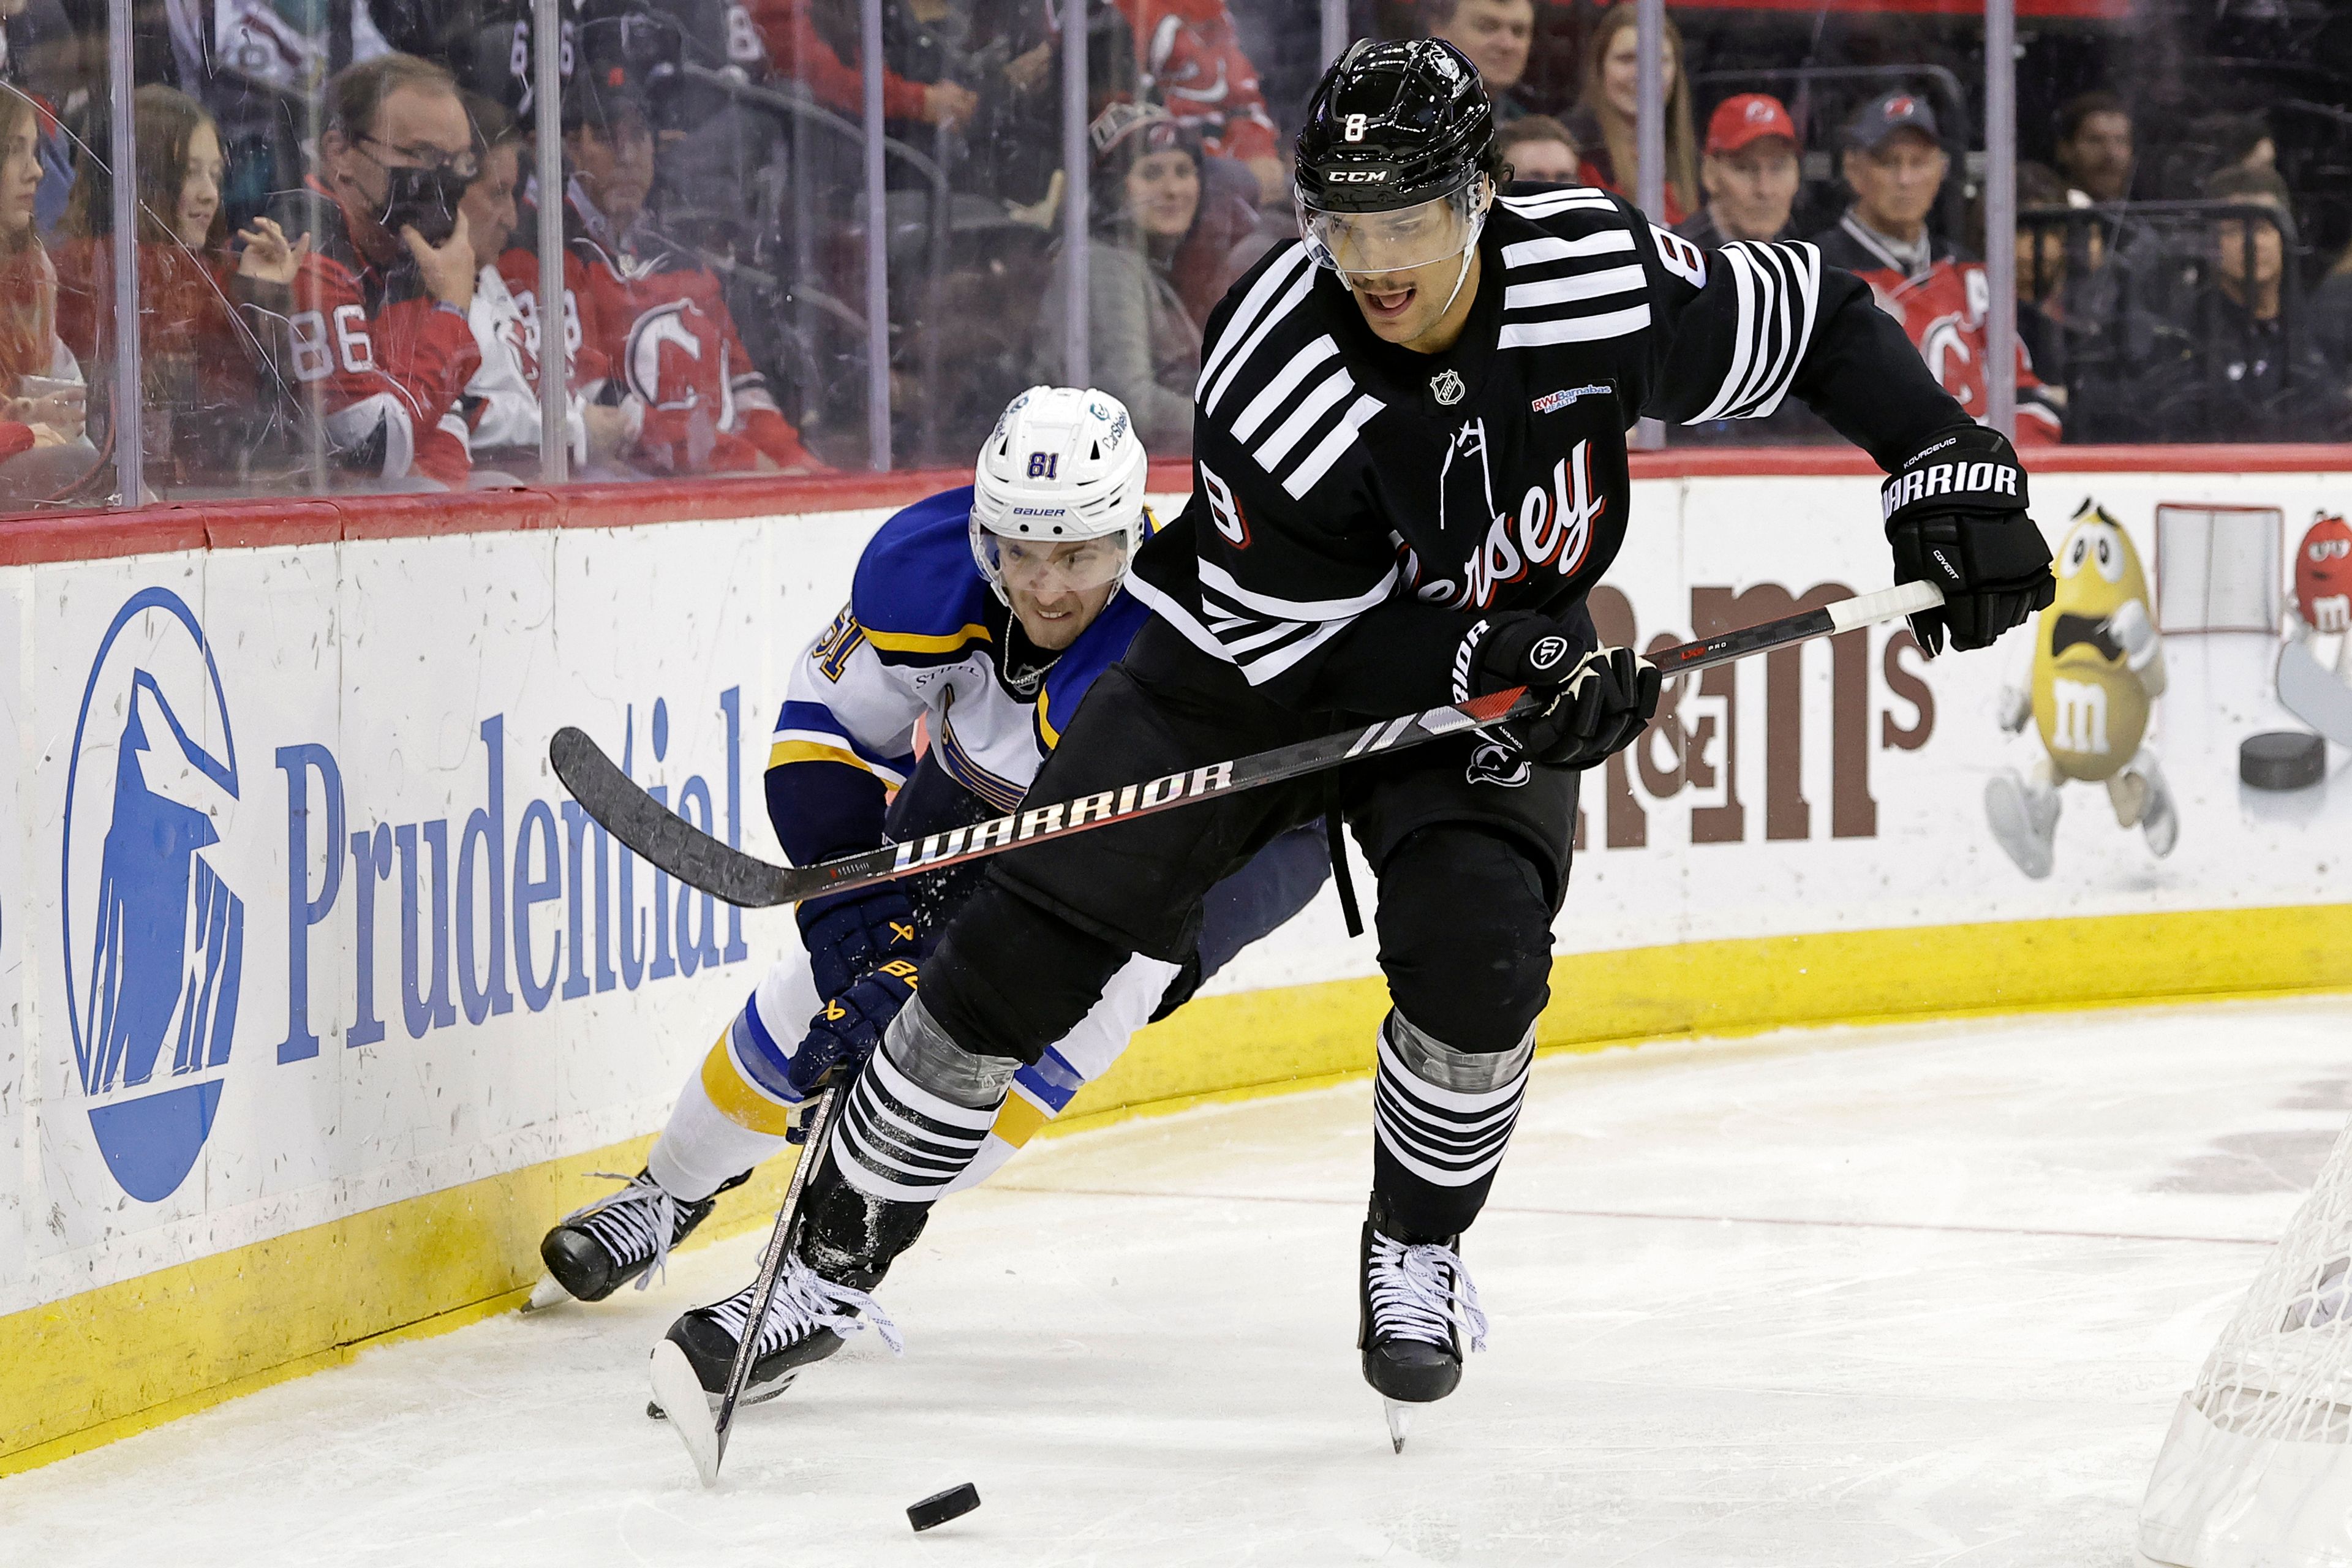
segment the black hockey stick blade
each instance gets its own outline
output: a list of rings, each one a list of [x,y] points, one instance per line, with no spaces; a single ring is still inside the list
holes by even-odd
[[[762,908],[857,889],[1265,784],[1283,782],[1525,715],[1537,706],[1521,689],[1513,689],[1149,781],[800,868],[776,867],[726,846],[656,802],[576,727],[560,729],[550,744],[555,772],[584,810],[624,845],[680,882],[743,908]],[[1664,678],[1675,678],[1759,653],[1933,609],[1943,598],[1932,584],[1910,583],[1739,630],[1678,645],[1648,656]]]
[[[687,885],[743,908],[758,908],[795,901],[809,895],[790,890],[792,872],[738,851],[698,828],[654,799],[622,771],[582,729],[565,725],[550,739],[549,756],[557,776],[592,818],[638,856]]]

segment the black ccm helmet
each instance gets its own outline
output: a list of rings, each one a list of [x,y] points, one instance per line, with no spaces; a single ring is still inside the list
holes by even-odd
[[[1297,139],[1296,192],[1302,209],[1322,212],[1384,212],[1451,195],[1469,186],[1479,174],[1495,174],[1494,112],[1475,65],[1450,42],[1423,40],[1355,43],[1328,71],[1307,106],[1306,121]]]
[[[1500,168],[1494,143],[1494,113],[1475,68],[1454,45],[1435,40],[1354,44],[1328,73],[1311,100],[1297,143],[1295,193],[1300,233],[1311,258],[1349,282],[1410,272],[1451,258],[1459,262],[1447,310],[1465,284]]]

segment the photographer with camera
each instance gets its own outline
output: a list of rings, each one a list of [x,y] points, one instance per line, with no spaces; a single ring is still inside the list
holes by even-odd
[[[327,121],[304,192],[287,193],[272,218],[258,219],[239,277],[239,297],[289,387],[320,386],[325,433],[336,464],[373,488],[401,489],[463,489],[472,471],[458,400],[480,360],[467,315],[475,291],[476,258],[458,204],[478,171],[473,131],[449,71],[417,57],[394,53],[348,68],[327,83]],[[306,195],[320,200],[322,233],[305,232]]]

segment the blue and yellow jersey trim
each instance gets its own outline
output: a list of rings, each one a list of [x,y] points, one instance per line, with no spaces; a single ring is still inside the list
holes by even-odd
[[[888,756],[856,742],[838,718],[821,703],[794,700],[784,702],[772,737],[766,767],[771,770],[798,763],[830,762],[871,773],[891,786],[902,785],[917,763],[914,755]]]
[[[1150,610],[1124,589],[1113,595],[1095,622],[1057,658],[1045,678],[1034,710],[1033,726],[1041,753],[1050,752],[1058,743],[1060,730],[1076,712],[1087,689],[1108,666],[1121,658],[1150,616]]]
[[[971,555],[969,528],[973,489],[966,486],[919,500],[889,518],[868,543],[856,569],[848,614],[882,662],[898,667],[955,663],[992,640],[984,609],[991,591]]]

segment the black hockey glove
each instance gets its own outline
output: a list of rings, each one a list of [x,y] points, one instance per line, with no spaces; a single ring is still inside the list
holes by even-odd
[[[837,997],[881,964],[896,960],[913,960],[919,956],[916,919],[908,897],[898,887],[886,885],[866,892],[803,905],[797,912],[818,995]]]
[[[885,1030],[916,991],[918,966],[911,959],[895,959],[886,962],[828,1001],[811,1020],[808,1032],[792,1056],[786,1074],[789,1082],[803,1100],[833,1086],[848,1083],[880,1043]]]
[[[1660,676],[1653,664],[1625,647],[1605,647],[1580,656],[1576,640],[1546,616],[1519,614],[1494,616],[1465,638],[1469,683],[1465,698],[1520,686],[1549,701],[1534,715],[1483,728],[1482,731],[1521,756],[1548,766],[1580,770],[1592,766],[1636,741],[1655,713],[1661,689]]]
[[[2053,601],[2052,552],[2027,512],[2026,476],[2010,442],[1995,431],[1973,426],[1940,437],[1897,469],[1882,487],[1883,510],[1897,582],[1927,581],[1944,592],[1945,605],[1910,617],[1914,635],[1930,658],[1941,650],[1948,631],[1956,650],[1982,648]]]

